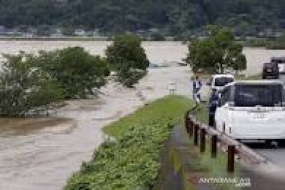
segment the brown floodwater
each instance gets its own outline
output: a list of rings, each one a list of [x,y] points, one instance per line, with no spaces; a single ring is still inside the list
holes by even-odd
[[[76,100],[67,102],[67,106],[59,109],[53,116],[40,118],[0,119],[0,190],[57,190],[62,189],[71,175],[78,170],[82,162],[90,160],[94,150],[97,147],[103,142],[106,137],[101,131],[102,127],[111,122],[133,111],[141,102],[134,91],[126,91],[112,87],[104,89],[108,93],[99,99],[81,100]],[[121,90],[121,95],[117,92]]]
[[[62,118],[50,117],[48,118],[9,119],[0,119],[0,189],[7,190],[19,189],[23,190],[44,189],[44,188],[39,188],[44,181],[45,175],[47,178],[52,175],[53,166],[55,168],[60,167],[60,161],[53,159],[57,157],[63,160],[69,155],[63,154],[62,150],[68,147],[63,137],[71,134],[76,127],[76,123],[72,119]],[[45,184],[47,190],[48,189],[55,189],[52,184]],[[52,152],[58,156],[49,156],[51,152]],[[74,151],[70,151],[70,155],[76,152]],[[57,180],[55,175],[55,180]]]

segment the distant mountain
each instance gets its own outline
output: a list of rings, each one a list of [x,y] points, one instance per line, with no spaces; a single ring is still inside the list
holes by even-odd
[[[101,33],[120,33],[128,31],[133,31],[140,32],[149,31],[159,32],[169,35],[176,35],[189,33],[189,31],[199,31],[200,28],[208,24],[216,24],[231,27],[238,35],[252,35],[263,32],[281,31],[285,29],[285,0],[0,0],[0,25],[8,27],[20,27],[33,26],[37,27],[50,26],[56,27],[61,26],[72,28],[98,29]]]

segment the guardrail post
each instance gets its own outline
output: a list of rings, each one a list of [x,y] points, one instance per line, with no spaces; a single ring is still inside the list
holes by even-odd
[[[203,127],[200,131],[200,152],[203,153],[205,152],[206,144],[206,129],[204,128]]]
[[[186,130],[189,136],[192,137],[193,135],[193,129],[192,124],[193,122],[192,121],[188,116],[188,112],[187,112],[185,120]]]
[[[194,123],[190,118],[189,121],[189,136],[192,137],[193,137],[193,135]]]
[[[217,139],[218,136],[217,135],[213,135],[211,138],[211,156],[212,158],[216,158],[217,154],[217,141],[218,137]]]
[[[235,151],[235,146],[233,145],[229,145],[228,148],[228,160],[227,167],[227,171],[231,173],[234,172],[234,165],[235,159],[234,161]]]
[[[198,124],[194,124],[194,145],[197,146],[198,144],[198,137],[199,139],[198,135],[199,125]]]
[[[188,116],[189,116],[189,111],[187,111],[185,115],[185,125],[188,135],[189,133],[189,124],[190,120]]]

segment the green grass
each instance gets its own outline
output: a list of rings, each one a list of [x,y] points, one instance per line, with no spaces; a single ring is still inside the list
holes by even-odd
[[[217,157],[214,159],[211,158],[210,147],[210,139],[207,139],[206,145],[206,149],[205,153],[201,154],[199,151],[199,147],[194,146],[193,139],[189,139],[188,135],[185,129],[186,128],[182,128],[184,136],[183,138],[186,143],[187,143],[189,151],[196,161],[194,165],[191,166],[193,171],[200,171],[203,176],[208,177],[239,177],[240,168],[239,167],[237,163],[236,162],[235,169],[235,173],[231,175],[226,172],[227,162],[227,157],[226,153],[225,153],[220,150],[218,150]],[[207,123],[208,119],[208,113],[207,109],[205,105],[201,105],[197,112],[196,111],[195,115],[198,119],[200,122]],[[234,184],[222,184],[216,187],[219,189],[226,190],[236,190],[240,188],[235,187]]]
[[[204,104],[200,104],[199,106],[199,110],[198,108],[197,112],[195,112],[195,116],[199,121],[204,123],[207,124],[208,122],[208,107]]]
[[[247,76],[241,75],[235,76],[236,80],[261,80],[262,78],[261,79],[261,74],[259,73],[260,74],[256,74]]]
[[[171,163],[174,167],[175,172],[180,171],[182,174],[183,182],[184,186],[184,190],[194,190],[198,189],[197,184],[200,178],[230,178],[239,177],[239,168],[237,164],[235,167],[236,173],[232,174],[228,174],[226,170],[227,162],[227,158],[225,153],[219,150],[216,158],[212,160],[210,153],[210,144],[207,140],[206,147],[206,152],[201,154],[198,146],[194,146],[193,139],[189,139],[188,135],[184,127],[180,126],[179,128],[183,133],[182,140],[184,145],[174,146],[170,147],[169,155],[168,156]],[[221,190],[240,190],[233,184],[204,184],[209,186],[210,189]],[[195,182],[191,181],[194,179]]]
[[[285,49],[285,41],[284,37],[280,37],[282,38],[270,39],[258,39],[248,40],[240,43],[244,46],[247,47],[260,47],[268,49]]]
[[[247,76],[243,74],[237,74],[233,77],[235,77],[235,80],[260,80],[262,79],[261,74],[262,73],[257,73],[259,74],[255,74]],[[205,81],[209,81],[211,77],[211,75],[209,74],[205,74],[203,75],[199,75],[200,79],[204,80]]]
[[[104,131],[115,138],[115,140],[105,142],[95,152],[91,161],[83,164],[79,172],[73,175],[68,182],[65,190],[125,190],[131,190],[135,189],[140,190],[153,189],[161,168],[160,158],[160,154],[163,147],[164,143],[169,137],[172,130],[171,126],[180,121],[181,122],[185,113],[190,108],[190,100],[181,96],[168,96],[141,108],[132,114],[106,127]]]
[[[133,125],[150,125],[159,122],[163,119],[165,123],[170,123],[174,124],[180,121],[186,111],[190,108],[192,104],[191,104],[190,100],[182,96],[167,96],[166,98],[160,99],[141,108],[132,114],[110,125],[106,126],[103,130],[105,133],[111,136],[117,137],[124,133],[128,126]]]

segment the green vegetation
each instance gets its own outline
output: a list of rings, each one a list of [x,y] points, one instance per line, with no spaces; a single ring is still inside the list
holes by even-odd
[[[251,40],[247,40],[240,42],[243,46],[248,47],[266,47],[266,46],[268,42],[268,40],[266,39],[249,39]]]
[[[195,146],[193,142],[193,139],[189,139],[188,135],[185,128],[181,128],[183,135],[181,140],[182,140],[186,147],[180,150],[176,147],[171,148],[173,149],[172,154],[176,155],[176,157],[180,157],[180,159],[176,161],[176,164],[181,165],[180,167],[184,167],[184,173],[192,178],[196,178],[197,176],[207,178],[221,178],[225,177],[229,178],[239,177],[241,174],[240,167],[236,163],[235,168],[235,173],[231,175],[227,173],[227,156],[225,152],[223,152],[219,149],[217,153],[217,157],[215,159],[211,158],[211,153],[210,151],[211,145],[209,140],[206,141],[206,150],[203,154],[200,153],[199,147]],[[236,190],[241,189],[230,183],[225,183],[223,184],[207,184],[216,188],[213,189],[226,190]],[[202,109],[202,110],[198,111],[197,114],[206,116],[203,120],[207,119],[207,111]],[[191,162],[187,162],[186,158],[187,159],[192,161]],[[197,188],[192,187],[193,190]],[[191,188],[190,183],[189,187]],[[178,167],[180,166],[175,166]]]
[[[15,56],[5,55],[6,61],[3,63],[2,70],[0,77],[1,94],[0,105],[0,117],[6,117],[23,116],[30,112],[46,112],[50,103],[59,101],[62,97],[62,95],[57,84],[54,80],[50,78],[48,73],[42,70],[34,64],[36,61],[34,56],[21,53]]]
[[[116,73],[116,77],[118,81],[127,87],[132,87],[136,83],[143,77],[144,77],[146,73],[146,69],[149,65],[149,61],[146,55],[144,50],[141,45],[141,41],[139,37],[134,35],[124,35],[115,37],[114,42],[107,48],[106,53],[107,60],[111,67]]]
[[[58,84],[63,92],[65,98],[74,98],[78,97],[83,98],[90,94],[93,95],[93,88],[99,88],[106,84],[106,78],[109,74],[109,70],[107,66],[107,62],[103,59],[98,56],[91,55],[82,48],[80,47],[74,47],[70,48],[67,48],[50,52],[40,51],[36,61],[39,67],[48,73],[52,79],[54,79]]]
[[[47,112],[48,107],[53,103],[63,99],[80,98],[86,98],[90,95],[96,95],[93,89],[99,89],[107,83],[107,78],[110,73],[110,69],[116,72],[116,80],[127,87],[131,87],[146,75],[146,68],[150,65],[144,50],[141,46],[141,42],[139,37],[131,35],[124,35],[116,37],[114,42],[107,48],[106,53],[107,58],[102,58],[98,56],[93,56],[80,47],[71,47],[59,50],[49,51],[39,51],[38,54],[27,54],[22,52],[17,55],[5,55],[6,60],[3,65],[0,82],[2,97],[0,101],[0,116],[11,117],[24,116],[39,109],[41,110],[38,114],[43,111]]]
[[[211,26],[209,28],[209,37],[205,39],[199,40],[192,40],[189,46],[189,52],[188,56],[186,60],[189,63],[194,72],[200,71],[198,72],[215,73],[223,73],[228,70],[232,71],[233,70],[237,72],[246,69],[246,60],[245,55],[242,54],[242,46],[234,41],[234,36],[230,31]]]
[[[189,139],[189,137],[184,127],[181,127],[182,135],[181,140],[184,144],[186,146],[185,149],[181,147],[172,147],[173,151],[172,154],[181,154],[176,157],[180,157],[180,160],[176,161],[176,164],[182,164],[184,168],[184,173],[186,170],[188,175],[193,177],[197,176],[202,177],[201,176],[210,178],[210,177],[214,178],[229,177],[233,178],[234,177],[239,177],[241,174],[240,168],[237,163],[235,166],[235,173],[231,175],[228,174],[226,170],[227,164],[227,155],[219,149],[216,158],[212,160],[210,151],[211,145],[209,139],[206,140],[206,150],[202,155],[200,152],[199,147],[195,146],[193,142],[193,139]],[[205,104],[200,104],[200,108],[193,113],[201,123],[208,123],[208,110]],[[240,189],[233,184],[228,184],[208,184],[216,186],[215,190],[216,189],[229,190],[236,190]],[[186,159],[191,161],[190,163],[186,161]],[[192,189],[196,189],[193,186]]]
[[[266,48],[269,49],[285,49],[285,35],[282,35],[282,36],[276,39],[274,39],[270,41],[266,44]]]
[[[136,0],[121,0],[117,1],[109,0],[27,0],[0,0],[0,23],[5,26],[12,27],[18,27],[23,31],[29,31],[29,26],[35,26],[39,28],[39,33],[46,33],[56,27],[75,28],[82,27],[88,29],[97,29],[101,33],[117,34],[127,32],[127,31],[144,33],[154,28],[158,29],[161,33],[169,35],[182,37],[194,32],[201,32],[201,28],[208,24],[214,24],[231,27],[237,36],[249,36],[256,35],[261,31],[265,35],[271,31],[279,31],[285,28],[284,18],[285,20],[285,5],[284,0],[277,0],[273,1],[267,0],[196,0],[183,1],[163,0],[146,0],[142,1]],[[64,31],[65,34],[71,34],[67,31]]]
[[[238,80],[261,80],[262,78],[261,73],[258,74],[246,76],[236,76],[235,78]]]
[[[1,97],[0,102],[0,116],[5,117],[22,117],[31,114],[39,114],[46,113],[53,103],[69,98],[84,97],[89,94],[93,94],[93,88],[99,88],[106,83],[105,77],[109,76],[109,72],[106,61],[99,57],[95,57],[89,54],[79,47],[69,48],[48,52],[41,51],[38,55],[28,54],[22,52],[17,55],[5,55],[6,60],[3,65],[0,80]]]
[[[182,119],[187,109],[189,109],[190,103],[187,98],[179,96],[168,96],[143,107],[134,113],[106,127],[104,131],[113,136],[117,139],[111,141],[107,141],[96,150],[91,161],[82,165],[81,170],[72,177],[65,188],[67,190],[96,190],[131,189],[152,189],[158,176],[160,168],[160,153],[164,143],[169,137],[173,125]]]
[[[263,39],[254,39],[243,42],[244,46],[253,47],[263,47],[269,49],[285,49],[285,35],[281,35],[283,36],[277,38]]]

